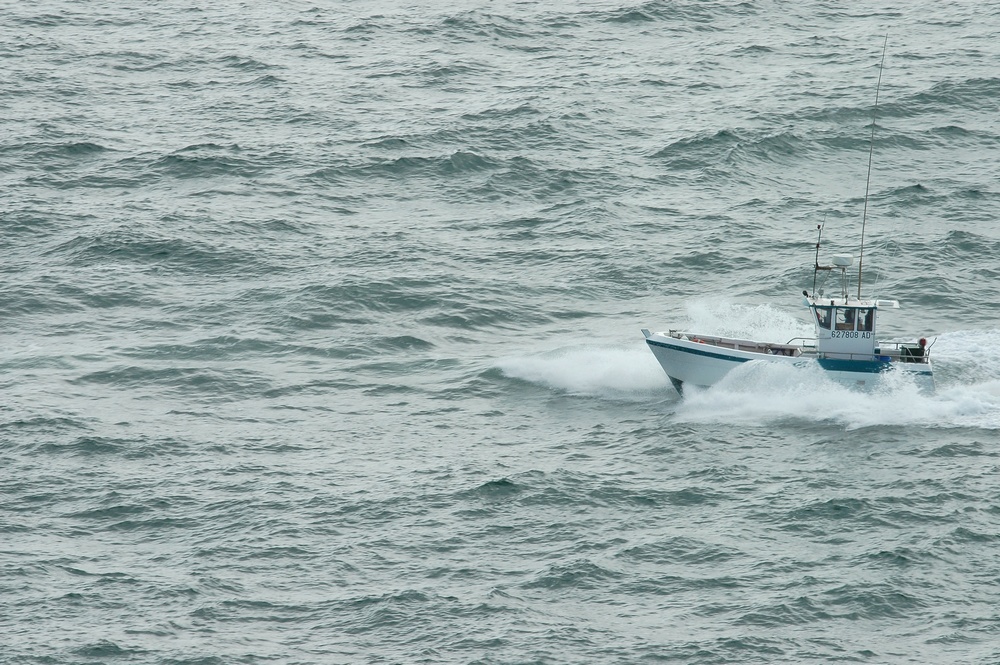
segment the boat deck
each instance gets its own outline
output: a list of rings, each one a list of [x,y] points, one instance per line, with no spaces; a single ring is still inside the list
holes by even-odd
[[[896,342],[880,342],[874,354],[830,353],[821,354],[817,352],[814,338],[794,338],[786,343],[768,343],[742,339],[708,335],[703,335],[682,331],[672,330],[667,334],[672,338],[704,344],[715,347],[765,355],[823,358],[847,360],[875,360],[892,363],[912,363],[929,364],[930,360],[928,351],[915,344]]]
[[[701,335],[671,330],[668,335],[676,339],[706,344],[716,347],[766,355],[775,355],[793,357],[815,353],[807,346],[803,345],[757,342],[757,341],[706,335]]]

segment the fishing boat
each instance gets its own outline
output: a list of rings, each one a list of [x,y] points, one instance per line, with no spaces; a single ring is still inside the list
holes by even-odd
[[[870,389],[888,372],[903,372],[923,391],[928,392],[934,389],[930,350],[926,337],[912,343],[877,342],[878,318],[881,309],[899,309],[899,301],[884,299],[862,299],[860,295],[849,295],[847,289],[847,270],[853,265],[853,256],[842,254],[833,257],[833,265],[820,265],[817,259],[814,268],[814,292],[802,291],[803,303],[808,309],[815,329],[815,337],[790,339],[783,343],[757,341],[675,330],[653,333],[646,329],[642,330],[648,346],[678,392],[682,392],[685,385],[708,387],[718,382],[730,372],[745,363],[759,361],[800,367],[819,366],[833,380],[851,387]],[[821,271],[840,271],[841,292],[831,297],[815,290],[815,275]]]
[[[862,299],[864,239],[878,97],[885,52],[884,47],[875,100],[859,258],[857,296],[849,294],[848,271],[853,265],[853,255],[841,254],[833,256],[831,265],[819,265],[823,225],[818,226],[812,292],[802,291],[804,304],[809,310],[815,330],[814,338],[796,338],[780,343],[747,340],[676,330],[654,333],[642,328],[648,346],[678,392],[686,385],[705,387],[715,384],[737,367],[755,361],[803,367],[818,366],[836,381],[854,387],[870,389],[890,372],[901,372],[914,381],[922,391],[932,391],[934,386],[929,346],[925,337],[915,343],[877,342],[878,318],[881,309],[899,309],[898,301],[875,298]],[[840,292],[830,298],[816,285],[819,274],[840,271]]]

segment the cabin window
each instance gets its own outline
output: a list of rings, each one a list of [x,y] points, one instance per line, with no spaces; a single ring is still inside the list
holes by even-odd
[[[858,312],[858,320],[857,331],[873,331],[874,313],[874,309],[860,309]]]
[[[815,313],[819,327],[825,329],[830,329],[831,325],[831,308],[827,307],[815,307]]]
[[[854,330],[855,315],[856,311],[855,308],[837,308],[836,319],[836,330]]]

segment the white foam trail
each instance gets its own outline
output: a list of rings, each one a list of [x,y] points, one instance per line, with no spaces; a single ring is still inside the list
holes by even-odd
[[[688,422],[717,422],[756,425],[785,421],[833,422],[850,429],[874,426],[897,425],[933,427],[969,427],[1000,430],[1000,379],[973,385],[948,386],[932,394],[921,394],[910,377],[901,373],[886,375],[875,390],[868,392],[854,390],[832,381],[819,366],[803,368],[768,362],[753,362],[736,369],[721,382],[706,390],[686,390],[684,399],[676,411],[676,419]]]
[[[646,399],[652,391],[672,391],[665,375],[651,354],[644,345],[636,348],[619,348],[592,346],[557,350],[537,355],[506,358],[496,364],[507,376],[535,383],[572,394],[592,395],[622,399]]]
[[[935,373],[942,377],[946,385],[957,384],[967,385],[1000,379],[1000,329],[981,331],[959,331],[943,334],[932,340],[931,357],[935,367]]]

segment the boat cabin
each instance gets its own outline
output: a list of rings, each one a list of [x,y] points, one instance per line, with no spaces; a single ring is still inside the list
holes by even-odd
[[[887,301],[874,301],[843,298],[807,298],[807,305],[811,310],[816,331],[817,351],[822,357],[852,360],[876,360],[876,323],[878,306]]]
[[[816,248],[816,262],[814,268],[813,294],[803,291],[806,306],[810,309],[816,331],[816,352],[820,359],[878,362],[883,363],[899,360],[906,362],[927,362],[924,340],[917,346],[894,343],[880,345],[876,338],[877,316],[880,308],[899,309],[899,303],[893,299],[860,299],[860,285],[857,298],[849,296],[847,270],[853,263],[853,257],[848,254],[834,255],[832,265],[820,265],[818,261],[820,243],[818,238]],[[824,296],[821,289],[817,296],[817,278],[820,272],[840,271],[840,297],[831,297]]]

